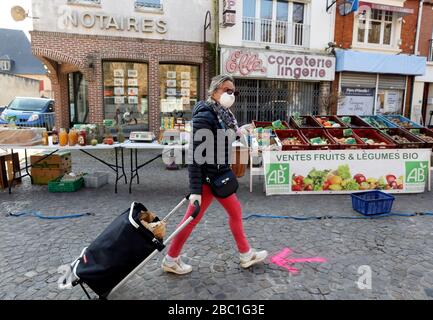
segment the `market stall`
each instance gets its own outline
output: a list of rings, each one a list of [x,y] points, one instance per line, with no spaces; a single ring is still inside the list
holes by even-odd
[[[323,193],[327,194],[348,193],[364,190],[382,190],[389,193],[415,193],[424,192],[426,183],[431,188],[430,180],[431,160],[433,141],[433,132],[401,116],[316,116],[318,117],[294,115],[285,124],[285,128],[279,128],[281,121],[265,123],[253,122],[251,127],[250,178],[250,192],[254,175],[264,175],[264,186],[267,195],[280,194],[295,194],[299,193],[312,194]]]
[[[12,156],[15,150],[24,150],[24,154],[25,166],[18,168],[14,168],[13,176],[9,178],[8,189],[11,194],[14,183],[29,175],[33,184],[33,178],[30,169],[34,168],[54,155],[59,152],[77,150],[100,162],[108,167],[115,172],[116,176],[115,183],[115,193],[117,193],[118,183],[123,177],[127,185],[127,180],[125,171],[123,149],[120,143],[116,143],[112,140],[101,140],[101,144],[97,141],[87,141],[90,144],[86,144],[86,138],[84,131],[80,137],[79,134],[65,134],[54,132],[52,136],[49,136],[45,129],[29,128],[24,129],[18,128],[2,127],[0,130],[0,149],[8,150]],[[109,150],[114,151],[115,163],[110,163],[90,153],[97,150]],[[28,151],[46,151],[43,155],[36,160],[29,163]],[[25,170],[25,174],[21,173]]]

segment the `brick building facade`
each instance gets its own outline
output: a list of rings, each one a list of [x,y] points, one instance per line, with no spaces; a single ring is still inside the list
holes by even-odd
[[[33,54],[45,64],[52,82],[56,107],[56,127],[67,128],[76,123],[101,123],[106,119],[112,119],[124,125],[125,131],[152,131],[157,134],[164,119],[164,115],[172,116],[174,112],[182,115],[190,113],[196,101],[204,98],[209,78],[213,73],[215,63],[207,45],[203,41],[203,30],[202,25],[207,11],[212,9],[212,0],[193,0],[187,7],[173,0],[164,0],[159,7],[143,7],[142,2],[130,0],[123,3],[121,8],[114,2],[105,2],[93,1],[90,5],[83,1],[64,4],[64,1],[55,0],[52,7],[47,9],[41,0],[33,0],[33,10],[40,19],[34,22],[34,29],[31,33]],[[197,12],[186,21],[185,14],[192,8]],[[208,41],[213,41],[213,34],[208,32]]]
[[[361,1],[359,9],[353,13],[343,16],[337,13],[335,23],[335,43],[337,54],[337,68],[336,79],[332,85],[333,92],[343,96],[340,100],[344,101],[345,89],[362,88],[370,97],[370,101],[365,97],[358,100],[360,104],[363,100],[366,105],[373,106],[371,110],[363,110],[367,113],[379,114],[384,113],[394,113],[410,115],[414,81],[415,76],[423,74],[424,70],[410,70],[412,65],[420,66],[422,60],[415,56],[416,37],[418,20],[419,1],[415,0],[397,1],[376,0],[374,1]],[[333,105],[333,111],[337,113],[350,110],[350,106],[339,108],[342,103]],[[351,59],[359,59],[348,63],[353,67],[348,67],[347,61]],[[393,105],[387,104],[387,100],[393,100]]]

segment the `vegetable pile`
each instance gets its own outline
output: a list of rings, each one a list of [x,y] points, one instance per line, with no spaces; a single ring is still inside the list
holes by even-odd
[[[368,117],[363,117],[362,119],[367,122],[367,123],[373,127],[378,128],[385,128],[389,127],[385,122],[376,117],[370,117],[366,116]]]
[[[334,121],[332,121],[328,118],[324,117],[320,118],[321,117],[316,117],[316,119],[323,127],[328,128],[341,128],[341,125],[338,123]]]
[[[302,145],[304,144],[299,138],[295,137],[288,137],[290,138],[285,138],[285,139],[281,141],[282,145]]]
[[[357,143],[356,139],[352,137],[346,138],[342,137],[344,138],[335,138],[338,143],[341,144],[353,145],[357,144]]]
[[[404,128],[409,128],[413,127],[413,124],[407,121],[401,121],[400,119],[396,118],[390,118],[389,120],[391,121],[397,125]]]
[[[361,138],[361,140],[365,143],[369,145],[387,145],[387,143],[385,142],[380,142],[373,139],[365,138]]]
[[[309,139],[309,140],[312,145],[328,145],[329,143],[328,139],[327,139],[324,137],[316,137]]]
[[[306,177],[294,174],[292,177],[292,191],[346,191],[369,190],[380,190],[403,189],[403,176],[401,176],[397,179],[395,175],[390,174],[379,178],[366,178],[364,174],[358,173],[352,176],[348,165],[341,165],[335,170],[318,170],[314,169],[310,171]]]

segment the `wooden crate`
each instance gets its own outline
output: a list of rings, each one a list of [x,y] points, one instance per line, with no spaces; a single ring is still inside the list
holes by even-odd
[[[12,180],[16,171],[17,177],[21,177],[20,166],[19,157],[18,153],[13,153],[13,155],[7,154],[0,155],[0,188],[4,189],[9,187],[9,181],[13,181]],[[21,183],[21,178],[20,178],[15,181],[17,183]]]

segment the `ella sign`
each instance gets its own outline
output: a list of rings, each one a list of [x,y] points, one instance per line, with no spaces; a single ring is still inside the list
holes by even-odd
[[[309,80],[324,81],[333,81],[335,76],[335,57],[331,56],[302,54],[298,53],[290,53],[241,49],[222,48],[221,53],[222,69],[225,73],[240,77],[268,78],[275,79]]]

